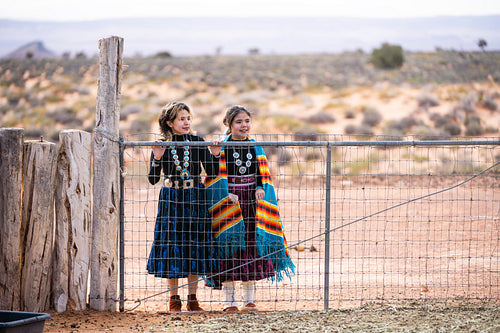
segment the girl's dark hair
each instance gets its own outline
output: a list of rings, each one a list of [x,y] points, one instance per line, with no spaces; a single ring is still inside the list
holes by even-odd
[[[234,105],[228,109],[225,116],[223,120],[223,124],[227,127],[226,134],[230,134],[231,132],[231,125],[234,119],[240,112],[244,112],[251,118],[252,116],[250,112],[244,107],[240,105]]]
[[[190,109],[186,104],[179,102],[173,102],[166,105],[162,108],[160,117],[159,118],[159,124],[161,133],[166,141],[170,141],[173,133],[172,129],[167,122],[171,122],[175,120],[175,119],[182,110],[187,111],[192,117],[192,113]]]

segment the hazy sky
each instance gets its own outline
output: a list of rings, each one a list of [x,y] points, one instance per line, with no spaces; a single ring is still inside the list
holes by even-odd
[[[222,16],[316,16],[383,17],[423,17],[447,15],[487,15],[500,14],[500,0],[418,0],[414,1],[398,0],[247,0],[147,0],[140,1],[114,0],[20,0],[9,1],[5,0],[0,2],[0,19],[67,21],[136,17],[173,17]]]

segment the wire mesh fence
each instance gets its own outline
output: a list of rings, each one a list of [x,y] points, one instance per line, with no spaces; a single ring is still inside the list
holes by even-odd
[[[261,280],[257,282],[256,300],[262,310],[307,310],[360,305],[369,302],[433,299],[450,300],[461,298],[479,300],[500,298],[500,165],[499,140],[461,141],[380,140],[362,141],[345,136],[326,136],[300,137],[284,135],[256,135],[257,144],[262,145],[267,156],[291,258],[296,266],[295,274],[281,281]],[[157,278],[147,273],[146,265],[153,240],[159,193],[164,182],[152,186],[147,180],[152,144],[169,146],[173,143],[154,143],[153,137],[142,137],[143,141],[126,141],[122,144],[123,160],[122,272],[121,309],[139,308],[146,311],[168,311],[169,287],[167,279]],[[205,310],[222,310],[223,292],[209,287],[201,277],[198,284],[198,299]],[[179,293],[183,301],[187,299],[187,281],[181,279]],[[217,137],[205,136],[206,145]],[[242,292],[237,289],[238,300]]]

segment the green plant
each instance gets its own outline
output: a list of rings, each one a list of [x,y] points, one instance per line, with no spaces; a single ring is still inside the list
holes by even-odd
[[[270,117],[273,121],[275,126],[276,127],[282,131],[287,132],[291,132],[301,127],[302,124],[293,117],[292,117],[285,115],[274,115]]]
[[[381,47],[373,50],[370,61],[376,68],[383,69],[391,69],[400,68],[403,64],[404,60],[402,47],[398,45],[391,45],[387,43],[383,43]]]
[[[344,168],[345,169],[344,173],[352,176],[355,175],[359,175],[363,173],[361,172],[367,172],[375,165],[379,163],[379,159],[378,155],[373,153],[364,158],[357,159],[350,162],[345,163]]]
[[[477,43],[478,47],[484,52],[485,50],[486,45],[487,47],[487,41],[484,39],[479,39]]]

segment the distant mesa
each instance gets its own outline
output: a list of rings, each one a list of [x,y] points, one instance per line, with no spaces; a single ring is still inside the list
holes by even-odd
[[[41,41],[34,41],[23,46],[8,54],[3,57],[5,59],[37,59],[56,58],[55,53],[47,49]]]

